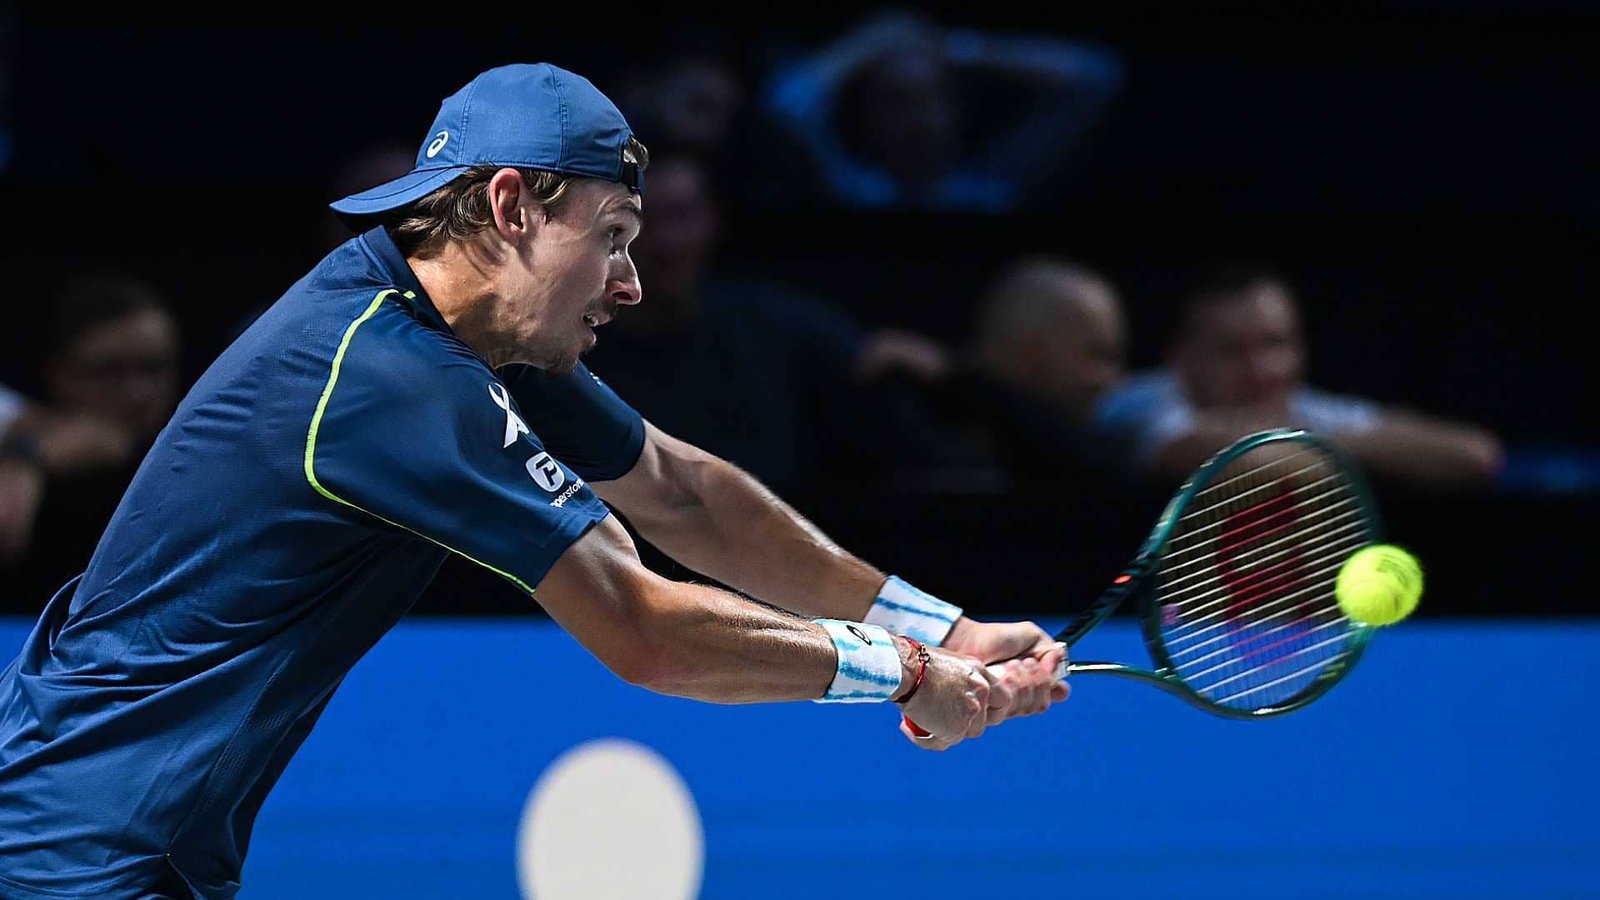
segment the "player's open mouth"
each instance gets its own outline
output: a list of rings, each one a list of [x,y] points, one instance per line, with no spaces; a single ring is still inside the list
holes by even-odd
[[[609,316],[602,317],[599,313],[589,313],[582,318],[585,324],[592,328],[598,327],[610,320]]]

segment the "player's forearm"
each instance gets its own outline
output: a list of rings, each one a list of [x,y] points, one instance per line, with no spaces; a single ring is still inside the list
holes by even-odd
[[[684,565],[764,602],[807,615],[858,620],[865,615],[887,576],[837,545],[810,522],[748,474],[721,460],[709,458],[699,461],[680,479],[685,488],[682,500],[668,514],[634,521],[643,536]]]
[[[572,614],[552,613],[559,623],[579,637],[602,662],[622,679],[658,693],[723,704],[812,700],[823,696],[838,671],[838,653],[826,631],[818,623],[758,604],[711,587],[658,579],[638,594],[618,602],[593,604]]]
[[[534,595],[551,617],[621,679],[659,692],[725,704],[822,698],[833,686],[841,670],[837,635],[830,632],[853,623],[820,623],[756,603],[721,589],[669,580],[642,565],[626,532],[615,519],[607,517],[566,550],[537,585]],[[894,687],[886,677],[877,687]]]
[[[745,703],[815,699],[823,695],[835,675],[838,662],[834,644],[820,625],[700,585],[673,585],[679,595],[673,602],[657,607],[642,623],[641,634],[655,649],[656,666],[640,684],[660,693],[718,703]]]

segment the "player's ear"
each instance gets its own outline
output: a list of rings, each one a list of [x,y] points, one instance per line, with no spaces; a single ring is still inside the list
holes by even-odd
[[[506,240],[516,242],[527,233],[533,223],[533,218],[527,212],[528,193],[521,174],[514,168],[502,168],[491,177],[487,187],[487,194],[495,229]]]

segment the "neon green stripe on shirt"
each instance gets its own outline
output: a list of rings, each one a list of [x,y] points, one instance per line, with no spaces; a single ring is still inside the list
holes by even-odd
[[[350,344],[358,328],[374,315],[388,297],[399,292],[394,289],[387,289],[378,293],[369,305],[346,329],[333,359],[329,378],[320,397],[308,431],[304,461],[304,470],[309,483],[322,496],[416,535],[450,552],[458,555],[510,581],[531,595],[534,589],[516,576],[501,570],[415,530],[365,509],[334,494],[319,482],[315,473],[315,448],[323,416],[339,377],[343,361]],[[415,296],[409,291],[404,294],[408,299]]]

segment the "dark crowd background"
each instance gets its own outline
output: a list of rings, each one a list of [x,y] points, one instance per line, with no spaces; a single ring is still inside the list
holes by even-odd
[[[1262,260],[1292,287],[1303,317],[1309,384],[1462,422],[1493,435],[1498,451],[1485,478],[1455,483],[1372,474],[1389,537],[1416,550],[1429,570],[1424,616],[1592,615],[1597,609],[1580,568],[1600,505],[1597,368],[1589,319],[1599,227],[1600,6],[1578,2],[938,4],[915,7],[925,26],[958,31],[955,54],[985,53],[985,37],[1030,37],[1020,53],[1047,68],[1061,42],[1078,47],[1075,95],[1042,119],[1029,120],[1030,83],[996,69],[962,84],[961,146],[971,150],[1010,130],[1016,156],[967,189],[920,203],[874,194],[870,179],[848,186],[773,109],[777,76],[893,5],[700,12],[608,6],[576,15],[478,9],[447,22],[345,12],[221,24],[140,10],[88,18],[63,7],[4,14],[3,169],[5,312],[0,328],[0,385],[49,407],[65,353],[89,352],[58,314],[73,277],[99,273],[134,279],[165,300],[174,384],[180,393],[243,326],[343,238],[325,204],[388,177],[398,147],[403,171],[443,97],[490,64],[546,60],[585,74],[618,102],[658,159],[647,184],[641,255],[690,231],[652,232],[652,209],[669,204],[670,160],[690,159],[721,214],[714,260],[720,290],[656,331],[602,331],[592,367],[650,415],[745,464],[846,548],[978,614],[1067,615],[1116,574],[1153,520],[1172,485],[1090,462],[1092,436],[1015,411],[997,388],[953,381],[991,285],[1015,261],[1050,257],[1088,268],[1114,287],[1127,321],[1123,362],[1130,372],[1160,365],[1193,275],[1220,260]],[[88,475],[44,477],[31,539],[0,586],[0,612],[36,614],[60,574],[81,568],[139,455],[139,426],[126,424],[113,454],[86,424],[78,439]],[[452,559],[416,614],[538,614],[537,606],[494,578]],[[970,438],[969,420],[998,406],[1033,435],[1021,462]],[[690,112],[728,118],[720,138],[690,131],[668,95],[686,84]],[[123,371],[159,383],[159,358]],[[719,386],[755,407],[723,410]],[[845,128],[832,150],[871,141]],[[655,298],[646,263],[642,318]],[[837,99],[859,112],[864,89]]]

